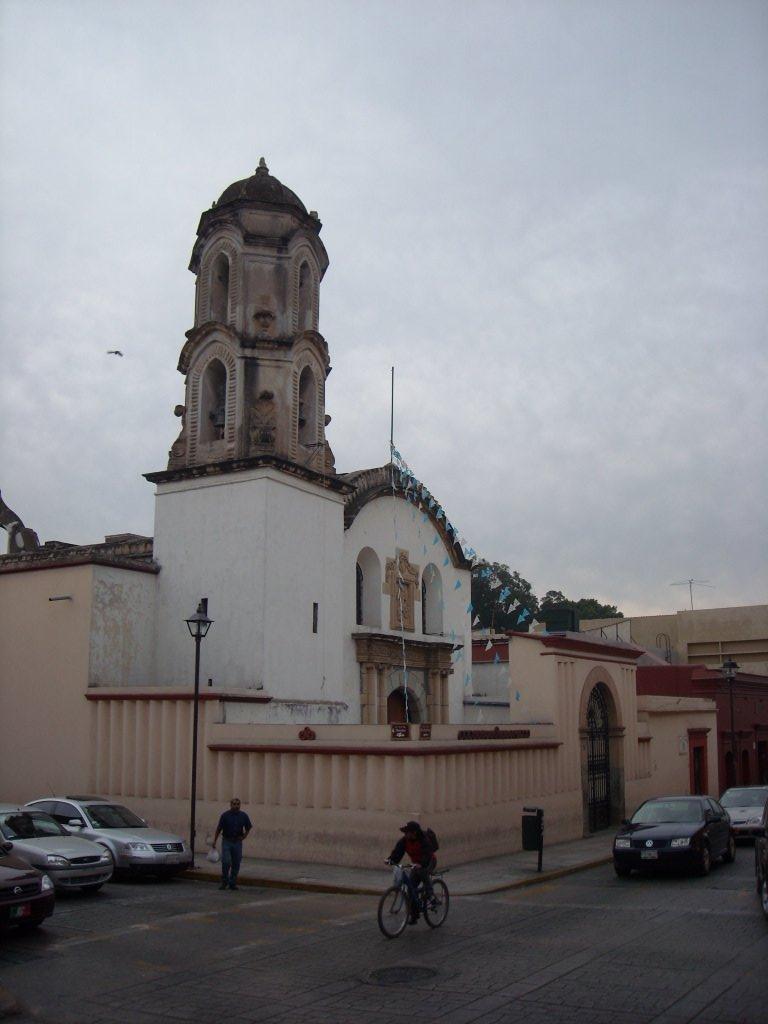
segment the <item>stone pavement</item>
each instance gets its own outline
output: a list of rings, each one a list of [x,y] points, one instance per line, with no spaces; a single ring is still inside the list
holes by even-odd
[[[607,862],[611,859],[614,830],[609,830],[588,837],[544,847],[542,873],[537,872],[537,852],[522,851],[450,867],[447,878],[452,895],[480,895],[534,884]],[[298,889],[317,892],[380,895],[390,870],[383,863],[389,848],[382,850],[382,865],[380,869],[360,868],[243,857],[238,884],[245,885]],[[219,865],[208,862],[204,854],[197,854],[196,868],[186,873],[186,877],[215,880],[220,878]]]

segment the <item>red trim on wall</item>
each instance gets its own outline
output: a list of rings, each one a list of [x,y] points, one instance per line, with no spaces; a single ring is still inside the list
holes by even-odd
[[[144,573],[158,574],[161,568],[157,565],[139,562],[135,563],[102,557],[90,557],[86,556],[67,560],[45,561],[31,561],[27,564],[19,564],[4,566],[0,563],[0,574],[11,574],[19,572],[42,571],[63,568],[78,567],[93,565]]]
[[[163,700],[190,701],[194,700],[194,693],[186,692],[180,693],[160,691],[156,693],[145,693],[141,694],[131,693],[122,694],[89,692],[85,694],[86,699],[92,701],[107,701],[111,700],[124,701],[159,701]],[[198,699],[202,701],[223,701],[239,703],[267,703],[273,700],[273,696],[251,696],[243,694],[232,694],[217,692],[200,692]]]
[[[296,744],[208,743],[208,750],[219,752],[286,753],[344,755],[406,756],[421,757],[448,754],[467,754],[475,752],[490,752],[510,750],[555,749],[563,745],[558,741],[523,741],[516,743],[463,744],[455,747],[422,742],[418,747],[407,747],[401,742],[389,746],[364,747],[358,746],[330,746],[310,745],[306,743]]]

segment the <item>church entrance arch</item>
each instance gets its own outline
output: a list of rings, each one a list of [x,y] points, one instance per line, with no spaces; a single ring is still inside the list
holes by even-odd
[[[587,677],[582,694],[580,722],[583,816],[585,834],[596,832],[620,821],[624,814],[623,727],[620,722],[620,714],[615,687],[608,673],[596,668]]]
[[[387,699],[387,724],[397,724],[409,722],[417,723],[421,721],[421,717],[418,700],[412,689],[399,687],[391,692]]]

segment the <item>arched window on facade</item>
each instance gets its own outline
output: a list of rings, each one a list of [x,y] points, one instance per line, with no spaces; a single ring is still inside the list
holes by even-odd
[[[200,441],[209,442],[223,439],[225,435],[226,417],[227,370],[219,359],[212,359],[205,369],[201,383],[201,418],[199,432]]]
[[[425,568],[422,575],[422,632],[427,635],[441,635],[443,631],[443,595],[441,575],[436,565],[430,563]]]
[[[381,566],[377,555],[369,546],[361,550],[358,556],[356,568],[356,586],[357,624],[374,627],[381,627],[381,601],[382,587]]]
[[[364,625],[364,575],[362,569],[358,561],[356,564],[356,625]]]
[[[317,444],[317,387],[314,375],[310,366],[305,366],[301,373],[299,381],[298,439],[299,443],[305,445]]]
[[[214,260],[211,271],[210,308],[210,319],[222,323],[228,323],[229,286],[230,268],[228,257],[223,253],[219,253]]]
[[[302,331],[311,329],[313,325],[313,283],[311,270],[309,265],[306,261],[301,264],[299,272],[298,301],[298,329]]]

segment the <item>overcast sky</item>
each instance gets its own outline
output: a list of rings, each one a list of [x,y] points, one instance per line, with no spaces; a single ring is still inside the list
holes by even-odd
[[[2,130],[0,292],[3,368],[1,404],[3,498],[44,539],[92,542],[117,532],[153,533],[153,488],[140,474],[164,468],[179,426],[171,411],[184,395],[176,361],[193,317],[194,278],[187,268],[199,216],[230,182],[250,175],[263,154],[272,172],[320,214],[331,263],[321,289],[320,322],[335,367],[327,384],[328,435],[342,473],[388,461],[390,366],[396,366],[395,440],[400,451],[478,553],[516,568],[541,596],[550,588],[616,603],[627,615],[688,608],[688,589],[669,584],[692,577],[714,585],[693,591],[697,608],[765,602],[768,576],[768,468],[766,456],[768,275],[768,4],[762,0],[447,2],[99,2],[0,0]]]

